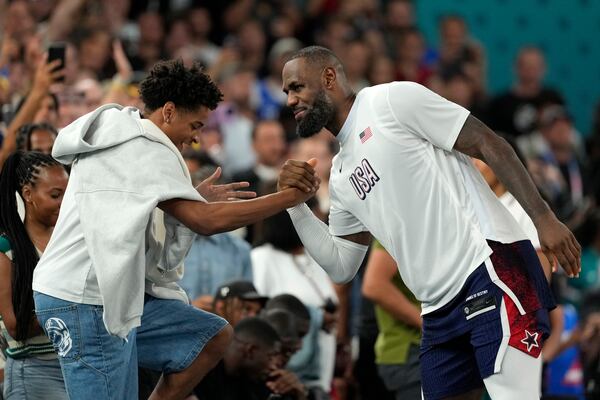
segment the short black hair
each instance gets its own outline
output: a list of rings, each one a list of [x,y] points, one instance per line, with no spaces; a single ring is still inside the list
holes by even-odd
[[[267,347],[272,347],[275,343],[280,341],[280,338],[275,329],[267,322],[257,317],[250,317],[241,320],[234,328],[234,336],[239,339],[256,343],[258,342]]]
[[[291,55],[286,62],[299,58],[303,58],[307,60],[308,64],[319,68],[320,69],[328,66],[332,66],[336,68],[336,70],[343,70],[342,63],[340,59],[329,49],[321,46],[309,46],[299,50]]]
[[[310,321],[310,313],[308,309],[298,298],[293,295],[289,294],[282,294],[276,296],[272,298],[266,303],[265,310],[278,309],[282,309],[286,311],[290,312],[297,317],[304,320]]]
[[[264,311],[260,316],[260,318],[266,321],[274,328],[282,339],[291,338],[297,338],[298,334],[297,335],[296,318],[290,311],[279,308]]]
[[[158,62],[154,65],[149,74],[140,84],[140,96],[148,111],[152,112],[161,107],[168,101],[174,102],[175,106],[187,111],[197,110],[201,105],[214,110],[224,96],[208,75],[204,73],[202,67],[196,63],[189,68],[184,65],[182,59]]]

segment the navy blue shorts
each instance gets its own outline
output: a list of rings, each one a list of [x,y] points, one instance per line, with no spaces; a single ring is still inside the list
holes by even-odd
[[[543,340],[548,336],[550,331],[548,311],[556,306],[535,250],[529,241],[521,241],[509,244],[487,241],[494,253],[471,274],[457,296],[441,308],[423,316],[423,332],[420,355],[423,394],[427,400],[455,396],[483,386],[483,379],[500,371],[503,356],[508,346],[512,346],[535,358],[539,357]]]

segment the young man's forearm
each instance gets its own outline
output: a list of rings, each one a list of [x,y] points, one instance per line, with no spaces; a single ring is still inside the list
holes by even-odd
[[[293,192],[294,188],[287,190],[250,200],[206,203],[197,201],[176,199],[163,202],[158,206],[164,211],[176,218],[194,232],[204,235],[210,235],[233,230],[262,220],[295,205],[299,200]]]

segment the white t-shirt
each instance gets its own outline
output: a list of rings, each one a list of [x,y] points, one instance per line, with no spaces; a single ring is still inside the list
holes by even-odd
[[[460,290],[467,278],[492,253],[485,239],[508,243],[526,238],[514,219],[499,201],[472,164],[469,157],[452,149],[455,141],[469,114],[468,110],[447,100],[418,84],[410,82],[395,82],[363,89],[357,96],[347,119],[338,136],[341,148],[333,161],[330,183],[331,206],[330,213],[330,233],[341,236],[369,230],[395,259],[404,282],[422,304],[423,314],[436,310],[451,300]]]

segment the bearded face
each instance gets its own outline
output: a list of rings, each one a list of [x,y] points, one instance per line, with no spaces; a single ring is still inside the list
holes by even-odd
[[[313,105],[305,110],[302,118],[298,120],[297,127],[297,133],[299,137],[306,138],[310,137],[321,131],[333,118],[335,114],[334,106],[323,89],[320,89],[315,98]]]

